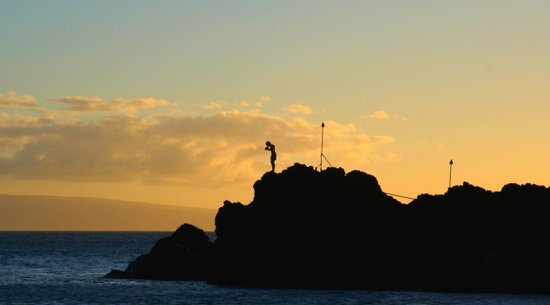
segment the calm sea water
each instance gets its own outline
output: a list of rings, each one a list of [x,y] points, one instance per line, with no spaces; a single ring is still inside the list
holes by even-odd
[[[28,233],[0,232],[0,304],[53,304],[57,305],[74,304],[222,304],[327,304],[428,305],[497,305],[550,305],[550,296],[526,295],[425,293],[421,292],[288,290],[248,289],[212,286],[201,282],[176,282],[133,280],[120,280],[104,279],[103,275],[113,269],[124,269],[129,262],[139,255],[148,252],[156,240],[170,233],[68,233],[64,232],[48,233]]]

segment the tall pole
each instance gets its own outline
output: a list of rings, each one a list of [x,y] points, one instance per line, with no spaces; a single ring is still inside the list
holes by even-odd
[[[321,127],[322,127],[321,144],[320,162],[320,171],[322,171],[323,167],[323,157],[324,139],[324,129],[325,125],[323,121]]]
[[[452,176],[452,172],[453,160],[451,159],[449,163],[450,167],[449,178],[449,189],[451,188]]]

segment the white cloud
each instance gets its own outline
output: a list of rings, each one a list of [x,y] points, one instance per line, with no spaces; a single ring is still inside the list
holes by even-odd
[[[387,113],[383,110],[377,110],[372,113],[364,116],[364,117],[368,119],[381,120],[388,120],[392,119],[403,120],[401,121],[407,120],[406,118],[398,114],[394,115],[391,115]]]
[[[19,95],[14,91],[9,90],[6,95],[0,92],[0,106],[35,106],[36,104],[36,100],[33,96],[27,95]]]
[[[305,114],[303,115],[311,114],[312,112],[311,108],[308,106],[301,104],[292,104],[285,108],[285,111],[292,113]]]

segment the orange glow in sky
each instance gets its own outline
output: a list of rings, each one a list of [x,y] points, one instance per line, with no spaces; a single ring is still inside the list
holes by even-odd
[[[216,209],[227,199],[249,203],[253,195],[252,183],[271,168],[264,144],[268,139],[277,146],[277,172],[297,162],[313,166],[319,163],[321,123],[325,122],[325,155],[332,165],[349,170],[358,169],[376,176],[384,191],[414,197],[422,193],[444,193],[448,186],[449,159],[453,159],[453,183],[467,182],[496,191],[509,182],[550,185],[550,2],[544,1],[262,1],[201,2],[187,1],[166,1],[67,2],[66,1],[2,1],[0,9],[0,194],[46,195],[96,197]]]

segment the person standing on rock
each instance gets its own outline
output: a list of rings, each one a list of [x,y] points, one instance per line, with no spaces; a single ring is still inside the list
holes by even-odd
[[[267,150],[271,152],[271,156],[270,159],[272,168],[272,172],[276,171],[275,170],[275,161],[277,157],[277,155],[275,149],[275,145],[274,145],[269,141],[268,141],[264,144],[266,145],[265,150]]]

